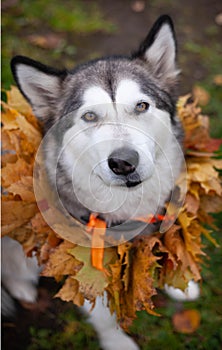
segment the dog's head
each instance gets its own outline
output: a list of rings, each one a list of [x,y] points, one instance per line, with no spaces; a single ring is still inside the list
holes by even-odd
[[[36,116],[42,121],[45,131],[52,135],[53,143],[48,141],[47,146],[48,152],[47,161],[50,165],[50,157],[55,158],[60,170],[61,175],[72,181],[76,198],[87,208],[95,212],[118,212],[117,218],[124,219],[124,215],[128,210],[128,206],[138,206],[138,195],[141,191],[141,185],[146,183],[146,189],[151,194],[146,198],[159,197],[162,192],[169,194],[174,185],[174,181],[170,181],[171,185],[164,190],[160,180],[164,167],[168,167],[172,175],[177,175],[180,165],[172,164],[177,156],[175,144],[178,137],[180,128],[175,115],[175,95],[178,72],[176,65],[176,47],[175,36],[172,21],[168,16],[162,16],[157,21],[137,51],[130,57],[112,57],[99,59],[80,66],[71,71],[57,70],[45,66],[28,58],[17,56],[12,61],[12,72],[21,91],[30,103]],[[132,194],[123,210],[118,209],[124,204],[122,194],[127,188]],[[141,202],[141,197],[139,202],[141,206],[148,205],[148,199]],[[49,175],[54,174],[49,164]],[[151,186],[158,186],[158,191],[154,190]]]

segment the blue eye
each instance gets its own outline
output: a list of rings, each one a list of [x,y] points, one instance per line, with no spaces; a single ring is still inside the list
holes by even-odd
[[[88,112],[86,113],[81,117],[84,121],[89,122],[96,122],[98,119],[97,115],[95,113],[91,112]]]
[[[149,108],[149,104],[146,102],[139,102],[136,106],[135,108],[136,112],[142,113],[143,112],[147,111]]]

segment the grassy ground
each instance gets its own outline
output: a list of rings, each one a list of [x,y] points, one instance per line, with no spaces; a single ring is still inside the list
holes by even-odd
[[[183,92],[189,92],[194,84],[203,87],[209,95],[209,103],[202,108],[211,118],[211,126],[212,134],[216,137],[222,137],[222,86],[215,82],[215,77],[221,74],[221,44],[218,39],[221,29],[214,21],[207,22],[208,17],[214,13],[211,2],[202,0],[195,2],[187,1],[186,6],[175,0],[151,0],[142,14],[131,11],[131,1],[120,2],[67,0],[55,3],[41,0],[31,3],[27,0],[17,0],[11,1],[5,0],[2,5],[3,9],[2,26],[3,30],[2,49],[2,88],[8,88],[13,82],[9,66],[10,58],[16,54],[26,55],[51,65],[71,67],[75,63],[86,59],[93,58],[99,53],[103,54],[113,52],[115,48],[122,49],[127,51],[129,47],[133,48],[129,42],[143,36],[142,26],[148,17],[151,24],[150,12],[155,16],[167,12],[176,18],[180,42],[180,49],[182,53],[180,60],[184,73],[185,83],[182,87]],[[138,317],[132,328],[132,334],[142,349],[160,350],[165,349],[178,350],[183,349],[220,350],[222,342],[222,297],[221,248],[216,248],[207,242],[206,252],[211,258],[203,267],[202,295],[197,302],[185,303],[184,308],[196,309],[200,311],[201,317],[201,325],[194,334],[186,335],[175,332],[171,323],[172,316],[179,306],[163,296],[160,311],[162,317],[154,317],[142,312],[138,313]],[[18,331],[6,328],[6,340],[5,346],[11,350],[19,349],[36,350],[64,350],[71,348],[88,350],[99,349],[95,333],[80,317],[73,307],[59,306],[55,301],[54,309],[47,313],[48,322],[43,322],[43,317],[40,313],[35,320],[31,318],[31,325],[27,325],[27,330],[24,335],[19,334],[20,319],[17,323]],[[222,246],[222,232],[214,234],[218,241]],[[11,335],[15,337],[14,347],[9,347]],[[125,29],[128,33],[135,32],[135,37],[123,34]],[[111,45],[119,40],[117,36],[121,36],[121,44]],[[218,223],[221,227],[222,216],[218,216]],[[202,13],[204,5],[205,7],[205,18]],[[109,43],[107,52],[103,51]],[[123,20],[127,13],[127,21]],[[16,345],[16,341],[22,343]]]

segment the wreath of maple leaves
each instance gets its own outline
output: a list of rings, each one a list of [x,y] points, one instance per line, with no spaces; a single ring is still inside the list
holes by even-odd
[[[29,256],[35,251],[41,265],[44,264],[42,276],[52,276],[58,281],[63,281],[63,286],[55,296],[67,301],[71,301],[77,305],[83,305],[85,297],[94,304],[97,296],[107,292],[110,311],[115,311],[122,327],[127,329],[136,316],[136,311],[145,309],[148,313],[155,314],[152,296],[156,294],[156,288],[163,288],[165,283],[185,290],[189,280],[199,281],[202,261],[204,254],[202,236],[206,236],[213,244],[217,245],[206,225],[213,225],[213,219],[209,213],[214,213],[222,210],[222,189],[218,169],[222,169],[222,160],[216,158],[215,153],[222,141],[210,138],[209,131],[209,118],[202,115],[196,101],[190,103],[190,96],[180,97],[178,104],[178,114],[182,122],[185,132],[185,139],[184,144],[187,169],[187,192],[184,204],[179,213],[176,223],[166,233],[157,232],[149,236],[141,236],[132,242],[127,242],[111,248],[104,248],[104,271],[100,271],[92,267],[90,257],[90,248],[80,246],[73,243],[68,239],[64,239],[64,235],[58,236],[44,220],[37,206],[33,188],[33,169],[36,153],[42,138],[41,129],[30,107],[21,95],[16,87],[12,87],[10,91],[6,91],[7,102],[3,102],[2,126],[2,184],[3,188],[2,205],[2,234],[17,240],[22,244],[25,252]],[[84,230],[84,226],[79,226],[77,230]],[[68,228],[60,227],[65,232]],[[67,231],[65,237],[69,237]]]

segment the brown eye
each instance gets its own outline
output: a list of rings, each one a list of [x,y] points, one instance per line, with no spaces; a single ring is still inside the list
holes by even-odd
[[[135,108],[136,112],[140,112],[138,113],[145,112],[147,109],[148,111],[149,106],[150,105],[146,102],[141,102],[137,104]]]
[[[97,115],[92,112],[89,112],[85,113],[82,117],[83,120],[87,122],[94,122],[98,120],[98,119]]]

